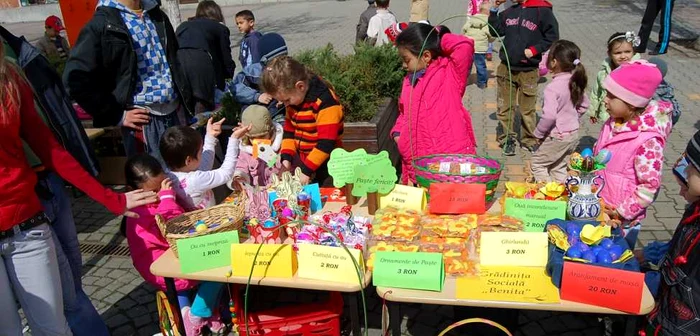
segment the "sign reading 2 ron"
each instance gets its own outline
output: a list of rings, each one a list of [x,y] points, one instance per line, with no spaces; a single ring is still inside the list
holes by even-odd
[[[545,227],[546,222],[552,219],[566,219],[567,202],[561,201],[551,201],[545,200],[523,199],[507,198],[505,204],[505,214],[523,221],[525,225],[525,232],[543,232]]]
[[[180,265],[182,274],[191,273],[230,265],[231,245],[239,243],[238,231],[230,231],[191,238],[176,240]]]

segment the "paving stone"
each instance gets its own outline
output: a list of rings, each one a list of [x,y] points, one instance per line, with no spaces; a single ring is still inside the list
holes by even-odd
[[[129,336],[134,334],[135,333],[135,329],[130,325],[126,325],[116,329],[113,333],[113,336]]]
[[[105,322],[108,327],[112,329],[119,327],[129,322],[129,319],[124,315],[119,314],[112,317],[106,320]]]
[[[544,329],[536,322],[531,322],[533,323],[530,323],[520,327],[520,331],[521,331],[523,335],[533,336],[536,335],[544,335],[545,333]]]
[[[104,297],[104,301],[112,305],[116,303],[121,299],[123,298],[123,294],[117,292],[110,295],[105,298]]]
[[[668,231],[653,231],[652,233],[656,239],[657,240],[662,241],[666,241],[670,240],[672,236],[670,235]]]
[[[563,324],[561,319],[557,316],[553,316],[545,320],[539,321],[539,323],[545,331],[549,334],[553,334],[560,333],[567,330],[567,326]]]
[[[131,318],[134,318],[142,316],[149,316],[149,314],[148,309],[142,306],[137,306],[132,308],[127,311],[127,315]]]

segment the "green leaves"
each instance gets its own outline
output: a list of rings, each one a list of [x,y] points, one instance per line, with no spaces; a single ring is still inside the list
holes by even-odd
[[[326,47],[302,52],[294,57],[333,86],[345,110],[345,121],[370,121],[377,112],[380,100],[385,97],[396,98],[400,95],[403,78],[405,74],[396,48],[390,45],[375,47],[364,44],[358,44],[355,48],[355,53],[351,55],[339,55],[332,45],[328,43]]]

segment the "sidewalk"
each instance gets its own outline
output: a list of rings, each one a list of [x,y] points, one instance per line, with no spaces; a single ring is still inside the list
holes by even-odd
[[[154,290],[143,282],[131,264],[125,240],[118,232],[119,220],[84,196],[72,201],[85,264],[83,281],[87,292],[95,304],[114,335],[152,335],[158,332]],[[665,153],[663,185],[656,202],[650,209],[639,237],[642,244],[652,240],[669,240],[682,214],[685,202],[678,194],[679,188],[668,168],[684,150],[687,142],[700,126],[700,61],[698,53],[673,42],[669,54],[663,56],[669,65],[668,81],[676,86],[676,96],[683,107],[683,115],[667,142]],[[279,31],[288,42],[292,55],[304,49],[320,47],[332,42],[340,52],[351,53],[358,16],[366,6],[366,1],[353,0],[344,2],[332,1],[301,2],[246,6],[255,12],[261,31]],[[615,31],[638,30],[641,19],[640,11],[614,0],[592,0],[588,5],[576,0],[558,0],[554,2],[556,16],[559,21],[561,38],[575,41],[583,51],[582,60],[589,74],[589,83],[593,80],[605,55],[605,40]],[[488,89],[480,90],[470,81],[464,100],[465,105],[471,112],[480,154],[487,154],[503,160],[507,170],[502,179],[520,180],[525,177],[524,156],[502,157],[495,141],[496,117],[496,97],[495,80],[491,77]],[[525,311],[521,315],[521,327],[514,335],[540,336],[545,335],[600,335],[596,316],[588,315]],[[402,326],[405,335],[426,336],[436,335],[453,321],[453,308],[444,306],[405,305]],[[436,0],[431,2],[431,22],[436,23],[464,10],[464,0]],[[370,287],[367,291],[370,329],[370,335],[380,335],[381,301]],[[600,125],[590,125],[585,119],[581,130],[582,146],[591,146],[598,134]],[[407,20],[409,0],[392,0],[392,10],[400,20]],[[238,41],[240,37],[233,28],[232,15],[244,6],[224,7],[228,27],[232,28],[233,41]],[[16,34],[30,36],[36,25],[14,24],[5,26]],[[465,21],[462,17],[445,22],[453,32],[458,32]],[[287,291],[280,294],[279,300],[284,301],[296,297],[296,293]],[[681,4],[692,0],[679,0],[674,15],[684,16]],[[489,64],[492,71],[497,63]]]

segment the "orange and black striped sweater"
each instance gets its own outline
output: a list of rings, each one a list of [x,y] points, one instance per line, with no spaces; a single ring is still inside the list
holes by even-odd
[[[281,151],[282,160],[298,163],[303,173],[310,176],[329,159],[331,151],[342,146],[343,124],[344,115],[343,108],[333,90],[322,80],[315,75],[309,82],[309,88],[302,104],[294,106],[287,106],[284,127],[284,133]],[[300,160],[294,160],[298,153]]]

